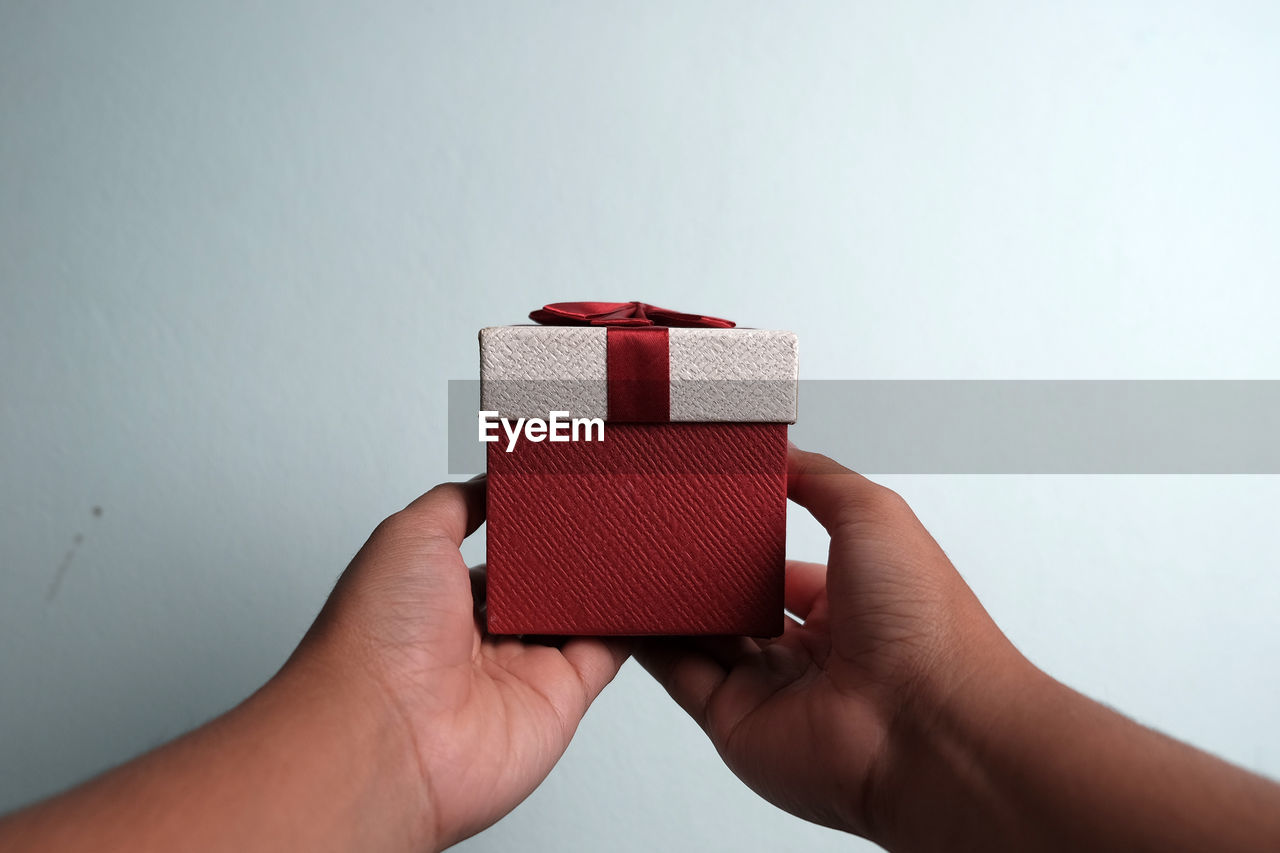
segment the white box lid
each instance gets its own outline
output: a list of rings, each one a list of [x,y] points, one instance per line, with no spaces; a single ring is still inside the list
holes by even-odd
[[[796,336],[790,331],[732,328],[668,328],[670,399],[670,422],[795,422],[798,366]],[[570,417],[608,418],[607,355],[608,326],[519,326],[488,327],[480,331],[481,407],[507,418],[547,417],[550,411],[568,411]]]

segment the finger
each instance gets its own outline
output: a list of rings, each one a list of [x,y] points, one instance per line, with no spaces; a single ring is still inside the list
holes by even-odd
[[[814,604],[826,588],[827,569],[825,564],[795,560],[787,560],[785,578],[784,603],[786,610],[803,619],[807,619],[812,611]]]
[[[477,618],[483,622],[487,600],[487,564],[480,564],[469,569],[469,574],[473,605]]]
[[[689,638],[690,645],[707,655],[727,670],[731,670],[748,658],[758,653],[759,645],[751,638],[743,636],[701,636]]]
[[[570,640],[569,636],[561,634],[525,634],[516,636],[525,646],[539,646],[551,648],[558,650],[562,649]]]
[[[785,621],[783,634],[770,645],[792,650],[823,669],[830,651],[830,633],[826,631],[816,631],[805,628],[810,622],[802,624],[789,616]],[[790,660],[780,661],[776,655],[765,660],[777,670],[785,670],[789,668],[779,664],[791,664],[801,660],[793,655]]]
[[[629,643],[620,639],[604,639],[576,637],[565,642],[560,651],[577,673],[584,690],[583,712],[615,676],[629,655]]]
[[[891,511],[903,504],[901,499],[891,490],[877,484],[823,455],[804,451],[791,444],[788,453],[788,494],[791,499],[805,508],[831,533],[837,527],[870,511]]]
[[[412,502],[397,515],[422,535],[442,537],[457,547],[484,522],[486,501],[486,478],[482,476],[463,483],[452,482],[439,484]]]
[[[627,656],[627,644],[617,639],[606,640],[582,637],[556,637],[554,645],[533,641],[529,638],[498,637],[488,636],[482,640],[482,652],[534,689],[550,703],[562,725],[565,738],[569,738],[590,705],[616,674]]]
[[[756,650],[762,650],[786,639],[792,626],[803,627],[802,623],[797,620],[796,616],[788,611],[784,611],[783,618],[783,631],[775,636],[767,637],[750,637],[750,641]]]
[[[728,671],[710,656],[689,646],[686,640],[664,639],[644,640],[634,651],[634,657],[664,688],[676,703],[706,731],[708,723],[708,707],[712,697],[727,677]]]

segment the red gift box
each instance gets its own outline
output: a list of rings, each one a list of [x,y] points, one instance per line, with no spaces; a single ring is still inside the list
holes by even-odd
[[[655,309],[638,303],[568,303],[533,312],[531,318],[564,326],[499,326],[481,331],[482,409],[508,421],[488,446],[487,619],[490,633],[557,635],[779,635],[783,625],[787,427],[795,412],[795,336],[788,332],[736,329],[728,321]],[[568,419],[601,419],[598,431],[586,428],[578,441],[553,441],[530,432],[511,440],[510,426],[520,418],[549,419],[558,411]]]

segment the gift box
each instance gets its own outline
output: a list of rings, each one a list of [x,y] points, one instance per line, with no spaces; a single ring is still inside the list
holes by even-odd
[[[490,633],[553,635],[779,635],[783,625],[787,428],[796,414],[796,338],[791,332],[737,328],[732,322],[635,303],[559,303],[530,314],[540,324],[493,327],[481,330],[481,437],[487,440],[487,623]]]

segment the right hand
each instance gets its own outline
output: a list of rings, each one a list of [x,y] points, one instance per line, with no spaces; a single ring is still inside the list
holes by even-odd
[[[786,571],[785,607],[804,622],[789,618],[780,639],[759,641],[743,638],[656,640],[641,643],[636,657],[706,732],[728,766],[756,792],[778,806],[804,819],[883,840],[896,807],[888,789],[895,786],[890,768],[914,762],[902,753],[900,732],[915,730],[975,673],[997,670],[1020,677],[1036,672],[1005,639],[940,548],[901,497],[822,456],[792,447],[789,456],[789,496],[815,516],[831,535],[828,566],[789,560]]]

